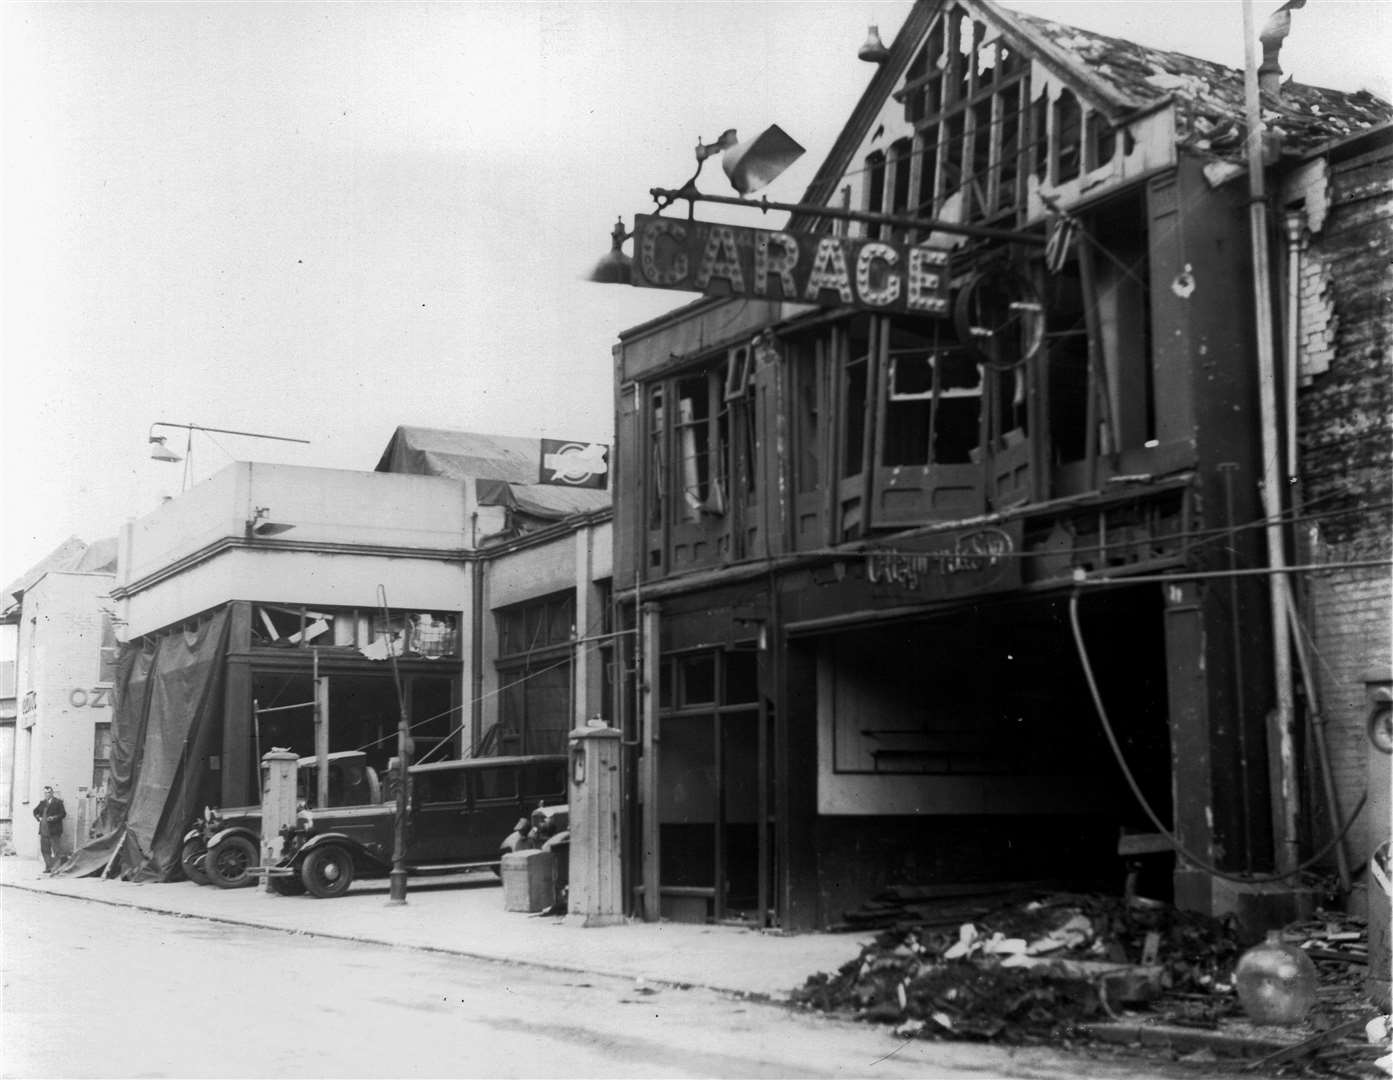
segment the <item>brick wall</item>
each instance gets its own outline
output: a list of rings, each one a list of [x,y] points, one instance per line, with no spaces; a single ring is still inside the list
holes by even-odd
[[[1298,531],[1298,560],[1333,564],[1389,559],[1393,552],[1393,343],[1393,146],[1385,137],[1381,145],[1329,163],[1320,208],[1304,254],[1300,293],[1301,389],[1297,398],[1302,506],[1311,517]],[[1362,678],[1368,670],[1393,658],[1393,579],[1387,566],[1335,569],[1305,576],[1303,617],[1309,633],[1339,801],[1347,816],[1366,788],[1369,747],[1364,729],[1369,707]],[[1361,863],[1375,829],[1386,835],[1388,824],[1365,817],[1352,834],[1353,861]]]

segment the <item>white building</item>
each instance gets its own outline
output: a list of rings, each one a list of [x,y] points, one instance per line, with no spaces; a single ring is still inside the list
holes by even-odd
[[[558,451],[538,440],[399,428],[375,473],[238,462],[122,529],[117,574],[110,591],[131,646],[117,680],[124,711],[111,756],[118,779],[137,772],[129,807],[145,872],[165,875],[177,861],[177,835],[202,805],[241,806],[258,798],[257,762],[273,746],[315,753],[317,699],[330,751],[362,749],[380,770],[394,754],[398,718],[405,711],[415,743],[414,759],[437,760],[492,753],[553,753],[565,750],[567,732],[592,715],[609,715],[607,672],[611,558],[609,493],[590,484],[572,456],[565,470],[544,467]],[[539,481],[566,472],[560,486]],[[577,443],[586,455],[606,449]],[[603,457],[585,458],[602,473]]]
[[[66,805],[64,844],[67,850],[85,838],[106,787],[118,624],[109,595],[115,578],[115,540],[105,540],[89,545],[73,537],[6,590],[3,621],[14,627],[15,655],[8,665],[7,708],[0,715],[0,824],[19,855],[37,857],[40,849],[32,814],[45,786],[52,786]]]

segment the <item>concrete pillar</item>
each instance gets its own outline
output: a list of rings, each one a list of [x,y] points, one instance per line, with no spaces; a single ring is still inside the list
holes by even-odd
[[[586,927],[614,925],[623,921],[620,819],[620,765],[621,735],[617,729],[604,726],[586,727],[570,732],[569,810],[571,834],[569,873],[568,915]]]
[[[297,755],[285,749],[273,749],[262,757],[262,773],[263,779],[261,833],[259,860],[261,867],[272,867],[279,860],[282,843],[281,829],[295,824],[297,796]],[[263,889],[271,891],[271,875],[263,874]]]

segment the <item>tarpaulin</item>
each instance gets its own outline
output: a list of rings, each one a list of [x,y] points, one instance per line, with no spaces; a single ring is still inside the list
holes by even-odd
[[[557,520],[575,514],[589,513],[610,506],[610,497],[608,491],[580,488],[568,488],[534,484],[523,484],[481,480],[477,482],[478,501],[481,506],[503,506],[544,521]]]
[[[376,467],[376,471],[434,476],[452,479],[481,479],[526,484],[537,480],[541,448],[540,439],[482,434],[412,426],[398,426]]]
[[[542,439],[492,435],[400,425],[395,432],[376,467],[376,471],[434,476],[457,480],[474,479],[480,505],[501,506],[546,523],[572,515],[602,510],[612,505],[609,491],[583,487],[557,486],[538,482],[542,448]]]
[[[111,775],[106,807],[101,824],[103,835],[77,850],[55,873],[83,876],[107,870],[133,880],[171,880],[178,868],[182,837],[197,812],[203,770],[209,755],[219,753],[224,673],[229,627],[229,612],[223,608],[193,628],[177,630],[154,640],[147,639],[125,646],[118,666],[111,734]]]

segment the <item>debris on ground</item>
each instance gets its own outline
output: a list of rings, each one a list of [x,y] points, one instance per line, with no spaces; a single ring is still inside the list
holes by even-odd
[[[985,906],[988,893],[944,892],[936,897],[902,886],[898,892],[863,910],[880,911],[888,924],[859,955],[836,972],[814,974],[792,996],[803,1007],[889,1025],[903,1038],[990,1040],[1011,1043],[1088,1039],[1161,1051],[1174,1060],[1224,1060],[1265,1075],[1384,1076],[1374,1062],[1390,1048],[1367,1034],[1380,1028],[1362,986],[1367,964],[1367,931],[1362,919],[1319,910],[1314,918],[1284,927],[1281,940],[1303,948],[1315,963],[1321,980],[1316,1002],[1303,1024],[1281,1028],[1254,1025],[1245,1018],[1234,989],[1233,970],[1246,945],[1235,920],[1182,911],[1159,901],[1067,892]],[[974,909],[971,919],[953,923],[966,907]],[[908,917],[911,906],[924,917]]]

